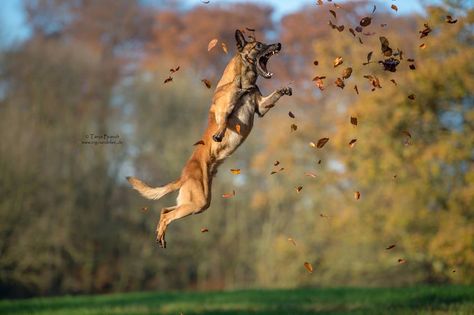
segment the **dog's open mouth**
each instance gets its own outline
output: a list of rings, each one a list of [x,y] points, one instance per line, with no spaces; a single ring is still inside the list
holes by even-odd
[[[281,45],[275,44],[276,45],[272,45],[264,52],[258,57],[257,68],[257,69],[262,77],[267,78],[271,78],[273,74],[273,73],[268,71],[267,67],[267,63],[271,56],[278,53],[281,49]]]

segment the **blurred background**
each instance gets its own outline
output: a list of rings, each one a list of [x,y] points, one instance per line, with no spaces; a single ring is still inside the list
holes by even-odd
[[[15,297],[150,290],[191,290],[352,286],[385,287],[424,284],[474,284],[474,149],[474,7],[472,1],[341,1],[319,5],[314,1],[242,1],[85,0],[5,0],[0,5],[0,297]],[[155,229],[161,207],[173,205],[175,194],[153,203],[140,197],[123,178],[133,174],[154,186],[176,179],[206,126],[207,114],[215,85],[235,51],[234,30],[252,28],[258,40],[283,43],[283,50],[268,63],[275,78],[258,82],[264,95],[289,83],[295,95],[283,98],[263,119],[258,119],[248,140],[221,167],[214,182],[212,205],[206,212],[171,223],[167,234],[168,248],[162,251],[155,243]],[[395,73],[383,71],[379,36],[386,36],[392,48],[403,51],[403,58]],[[346,66],[354,69],[343,90],[333,84]],[[372,24],[353,36],[348,29],[356,27],[363,16],[372,16]],[[113,144],[89,144],[91,134],[113,136]],[[325,76],[323,91],[311,80],[316,76]],[[374,88],[365,75],[377,76],[381,88]],[[322,149],[310,146],[321,138],[330,138]],[[208,42],[215,37],[220,42],[208,53]],[[419,39],[426,22],[433,32]],[[309,275],[302,263],[310,262],[315,270]],[[343,64],[335,69],[333,59],[343,57]],[[346,25],[342,33],[327,24]],[[455,24],[445,22],[447,14],[458,20]],[[201,79],[211,80],[211,89],[206,88]],[[230,169],[241,169],[241,175],[231,174]],[[234,198],[220,197],[235,190]],[[369,51],[373,52],[370,63],[365,65]]]

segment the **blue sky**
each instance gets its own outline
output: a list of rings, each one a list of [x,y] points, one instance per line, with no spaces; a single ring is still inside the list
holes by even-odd
[[[22,8],[22,0],[0,0],[0,48],[5,45],[21,40],[28,36],[28,30],[25,26],[25,17]],[[211,0],[207,6],[214,4],[223,3],[248,2],[266,4],[273,6],[275,10],[274,18],[278,18],[284,15],[298,10],[307,5],[315,5],[316,0],[227,0]],[[399,10],[398,14],[408,14],[414,12],[419,13],[423,11],[423,6],[429,4],[440,2],[440,0],[380,0],[374,1],[379,7],[383,5],[388,7],[392,4],[398,5]],[[199,0],[175,0],[176,2],[181,3],[186,7],[198,5],[205,5]],[[334,0],[338,5],[348,1],[342,0]],[[150,3],[154,0],[149,0],[145,1]]]

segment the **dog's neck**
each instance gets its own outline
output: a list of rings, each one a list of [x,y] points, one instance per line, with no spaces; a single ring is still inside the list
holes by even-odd
[[[245,89],[252,87],[256,85],[256,81],[258,76],[255,70],[255,66],[246,61],[246,62],[243,61],[241,56],[238,52],[229,63],[226,67],[222,76],[222,77],[218,83],[216,88],[227,84],[233,82],[236,76],[241,76],[241,88]]]

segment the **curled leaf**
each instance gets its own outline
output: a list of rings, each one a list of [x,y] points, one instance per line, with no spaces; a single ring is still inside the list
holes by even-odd
[[[308,262],[304,262],[304,266],[309,273],[312,273],[313,271],[313,266]]]
[[[201,80],[205,85],[209,90],[211,87],[211,82],[207,79],[203,79]]]
[[[329,11],[333,16],[335,19],[337,18],[336,13],[334,10],[329,10]]]
[[[392,4],[391,6],[391,10],[392,8],[393,10],[398,12],[398,7],[396,5]]]
[[[218,41],[218,39],[216,38],[212,39],[208,44],[208,52],[213,49],[216,45]]]
[[[450,24],[454,24],[459,20],[455,19],[457,20],[453,20],[452,16],[448,15],[447,14],[445,21]]]
[[[235,175],[237,175],[241,174],[241,170],[239,169],[230,169],[230,172]]]
[[[390,245],[384,249],[389,250],[390,250],[396,247],[396,244],[391,244],[393,245]]]
[[[201,228],[201,233],[205,233],[209,231],[208,228]]]
[[[405,264],[407,261],[405,259],[401,258],[399,258],[398,261],[399,264]]]
[[[343,80],[341,78],[337,78],[335,82],[334,82],[336,86],[341,87],[339,88],[344,89],[345,85]]]
[[[318,140],[317,144],[317,148],[323,148],[325,144],[329,141],[329,138],[322,138]]]
[[[357,192],[354,192],[354,198],[357,200],[359,200],[361,196],[360,192],[359,191],[355,191]]]
[[[343,63],[343,59],[342,57],[338,57],[334,59],[333,63],[334,67],[336,67]]]
[[[324,84],[323,79],[327,78],[325,77],[327,76],[317,76],[313,78],[313,82],[314,80],[316,85],[321,91],[324,90]]]
[[[296,192],[299,193],[300,193],[300,192],[303,188],[303,186],[299,186],[295,187]]]
[[[165,84],[172,81],[174,79],[170,76],[164,80],[164,84]]]
[[[171,67],[170,72],[173,73],[177,72],[180,68],[180,66],[175,67],[177,68],[172,68]]]
[[[342,73],[342,79],[347,79],[351,76],[352,72],[352,68],[351,67],[347,67],[349,68],[344,69]]]
[[[352,139],[349,143],[349,145],[352,149],[354,147],[356,142],[357,142],[357,139]]]
[[[295,118],[295,115],[290,111],[289,110],[288,114],[290,118]]]
[[[420,35],[420,39],[429,35],[429,34],[432,30],[426,22],[424,25],[424,29],[420,31],[419,30]]]

